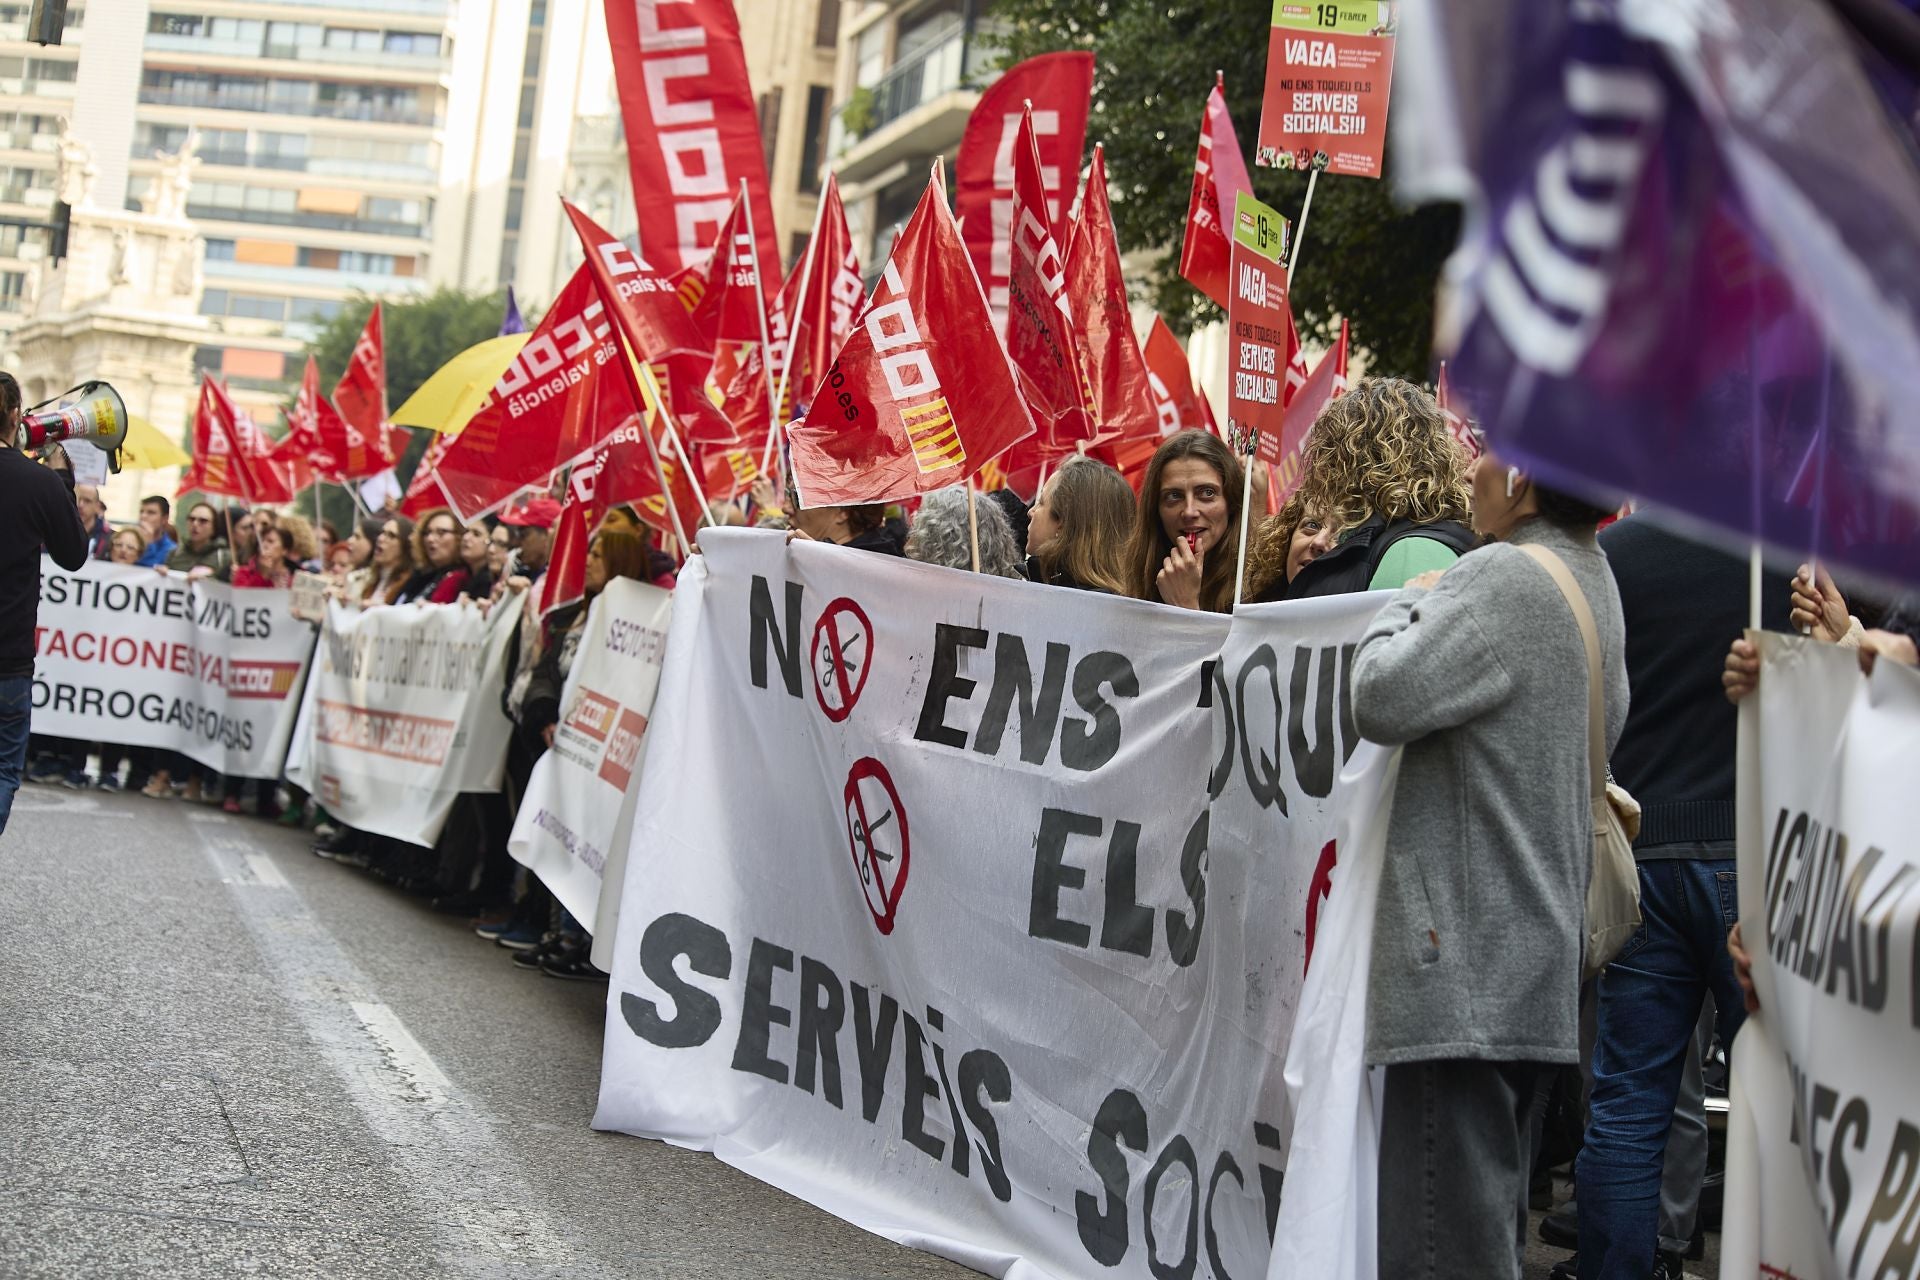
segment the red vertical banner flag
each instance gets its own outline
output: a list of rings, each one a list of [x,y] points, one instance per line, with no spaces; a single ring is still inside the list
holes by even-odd
[[[367,442],[371,442],[381,461],[372,474],[392,466],[404,450],[407,437],[405,429],[389,428],[382,308],[376,301],[333,394],[333,400],[341,418]]]
[[[458,434],[435,433],[415,469],[398,509],[402,514],[416,519],[425,512],[446,504],[445,497],[438,484],[438,466],[456,439]]]
[[[1098,431],[1082,354],[1083,342],[1068,296],[1065,261],[1051,222],[1036,140],[1028,117],[1016,141],[1012,256],[1005,346],[1040,434],[1021,451],[1020,457],[1033,463],[1059,457],[1094,439]]]
[[[713,332],[710,364],[704,387],[710,397],[719,394],[722,411],[737,424],[740,406],[729,403],[728,394],[751,354],[760,350],[772,331],[764,310],[770,299],[760,280],[753,240],[748,230],[745,204],[738,200],[715,245],[702,309],[711,311]],[[764,386],[759,387],[758,416],[765,416],[768,397]]]
[[[1081,335],[1085,377],[1091,392],[1097,432],[1104,436],[1139,439],[1157,437],[1159,421],[1140,345],[1135,336],[1117,239],[1108,199],[1104,149],[1096,145],[1079,213],[1070,232],[1064,260],[1068,298]]]
[[[1231,242],[1230,221],[1238,194],[1251,191],[1250,179],[1224,96],[1223,84],[1217,81],[1208,96],[1199,140],[1181,255],[1180,274],[1223,309],[1229,306]]]
[[[733,0],[607,0],[608,35],[628,149],[642,253],[669,276],[702,260],[726,217],[743,178],[748,182],[761,269],[766,278],[778,278],[781,264],[759,123]]]
[[[352,424],[347,422],[320,390],[317,362],[309,356],[300,391],[289,419],[295,433],[312,442],[309,454],[315,470],[321,479],[337,484],[376,475],[392,464],[384,449],[378,446],[381,436],[366,437]]]
[[[897,238],[879,284],[826,377],[804,421],[794,424],[790,434],[794,481],[805,506],[815,507],[896,501],[967,480],[990,461],[1035,432],[1004,348],[992,331],[988,303],[946,201],[936,159],[933,178],[908,224]]]
[[[1163,319],[1156,314],[1143,349],[1150,389],[1156,408],[1158,434],[1164,437],[1185,430],[1214,430],[1213,420],[1193,383],[1191,368],[1186,353]]]
[[[1016,64],[985,90],[971,114],[956,158],[955,214],[963,226],[967,250],[990,299],[996,332],[1004,332],[1013,262],[1013,215],[1017,141],[1029,101],[1041,162],[1041,175],[1050,206],[1050,227],[1058,223],[1079,169],[1089,115],[1094,69],[1092,52],[1047,53]]]
[[[1274,463],[1282,452],[1283,392],[1287,356],[1286,255],[1288,224],[1280,214],[1249,194],[1241,193],[1234,204],[1231,267],[1232,290],[1228,311],[1229,352],[1228,441],[1238,452],[1252,452],[1261,463]]]
[[[1273,8],[1266,81],[1255,157],[1261,166],[1380,178],[1384,153],[1396,29],[1395,5],[1387,0],[1342,0],[1336,4],[1312,0],[1277,0]]]
[[[570,203],[564,205],[583,246],[586,266],[614,323],[634,358],[649,364],[686,442],[732,444],[735,439],[734,427],[706,395],[704,387],[712,350],[704,348],[686,308],[681,303],[671,282],[648,262]]]
[[[545,485],[557,469],[585,459],[597,441],[635,413],[622,376],[607,374],[611,361],[624,358],[592,278],[584,266],[576,270],[523,347],[496,382],[489,397],[437,459],[437,482],[448,504],[465,522],[500,510],[524,487]]]

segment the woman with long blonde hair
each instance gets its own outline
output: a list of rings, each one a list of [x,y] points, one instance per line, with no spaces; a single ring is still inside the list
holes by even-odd
[[[1336,532],[1336,546],[1299,570],[1290,583],[1282,576],[1269,581],[1256,599],[1301,598],[1375,589],[1396,589],[1423,572],[1444,569],[1479,543],[1469,526],[1471,508],[1464,452],[1449,433],[1435,399],[1422,388],[1398,378],[1368,378],[1328,403],[1308,433],[1303,452],[1302,510],[1314,512]],[[1261,529],[1261,541],[1290,538],[1292,531],[1274,520]],[[1274,556],[1260,553],[1258,542],[1252,559],[1271,564]]]
[[[1129,537],[1136,497],[1123,476],[1110,465],[1077,455],[1067,459],[1042,487],[1031,507],[1026,541],[1028,577],[1034,582],[1117,595],[1127,595]]]

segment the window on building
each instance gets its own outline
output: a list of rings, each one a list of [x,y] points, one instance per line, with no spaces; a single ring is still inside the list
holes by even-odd
[[[826,86],[809,86],[799,188],[803,193],[814,194],[821,190],[820,168],[826,152],[827,136],[830,120],[828,112],[830,90]]]
[[[200,309],[201,314],[211,316],[223,316],[227,313],[228,293],[223,289],[208,288],[203,291]]]
[[[26,282],[25,272],[6,271],[0,273],[0,311],[11,312],[20,311],[24,305]]]
[[[522,87],[517,122],[519,128],[531,128],[534,124],[536,105],[537,86],[529,84]]]
[[[77,74],[77,62],[58,61],[47,59],[34,58],[27,61],[27,77],[34,81],[69,83],[75,81]]]
[[[333,319],[343,309],[340,301],[325,299],[295,298],[290,300],[288,319],[290,323],[321,325]]]
[[[204,241],[205,249],[205,260],[212,262],[234,261],[235,257],[235,241],[231,239],[208,239]]]
[[[197,15],[155,12],[149,15],[149,33],[189,37],[199,35],[207,19]]]
[[[279,322],[283,322],[286,314],[286,299],[279,297],[268,297],[256,295],[232,294],[229,299],[228,314],[234,317]]]
[[[782,101],[782,88],[777,86],[760,96],[758,104],[759,123],[765,161],[769,171],[773,170],[775,150],[778,138],[779,120]]]
[[[832,48],[836,45],[840,18],[841,0],[819,0],[814,41],[815,46],[819,48]]]
[[[525,46],[525,55],[523,61],[523,78],[533,79],[538,78],[543,48],[543,33],[538,30],[531,30],[528,35]]]

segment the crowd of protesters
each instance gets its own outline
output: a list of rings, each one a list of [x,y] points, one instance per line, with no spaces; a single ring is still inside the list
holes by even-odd
[[[1396,379],[1368,379],[1328,404],[1307,440],[1302,484],[1273,515],[1243,521],[1243,461],[1216,436],[1189,430],[1164,439],[1136,488],[1112,466],[1078,454],[1048,468],[1031,500],[954,488],[925,495],[910,511],[877,505],[810,509],[762,481],[742,501],[713,504],[706,523],[786,528],[789,536],[1000,577],[1204,610],[1366,591],[1390,592],[1354,654],[1352,716],[1364,737],[1405,748],[1388,829],[1368,993],[1368,1061],[1385,1068],[1380,1183],[1380,1275],[1518,1276],[1531,1208],[1548,1208],[1546,1169],[1570,1164],[1577,1195],[1546,1218],[1541,1234],[1578,1251],[1555,1274],[1607,1280],[1677,1276],[1699,1239],[1707,1165],[1706,1076],[1750,1009],[1734,908],[1734,703],[1758,682],[1758,657],[1744,639],[1749,583],[1746,560],[1676,535],[1655,520],[1550,489],[1483,447],[1470,459],[1426,390]],[[334,598],[362,609],[414,604],[520,611],[501,704],[513,723],[503,795],[461,797],[437,848],[426,849],[343,827],[300,794],[238,784],[174,754],[42,741],[34,779],[141,791],[316,824],[315,852],[421,894],[532,969],[560,978],[598,980],[587,931],[506,853],[514,811],[561,715],[562,692],[595,596],[615,577],[672,587],[680,563],[631,508],[611,509],[588,545],[584,601],[540,617],[526,604],[548,565],[559,504],[543,497],[466,525],[449,509],[365,519],[341,536],[290,513],[193,504],[176,532],[166,498],[147,498],[137,524],[110,527],[96,491],[75,489],[93,556],[246,587],[286,587],[299,570],[325,575]],[[1586,892],[1593,861],[1588,706],[1598,681],[1607,765],[1642,806],[1635,850],[1644,924],[1596,979],[1583,980]],[[1765,584],[1765,624],[1912,665],[1920,616],[1911,604],[1851,605],[1828,574],[1805,569]],[[1243,527],[1248,541],[1244,584],[1236,585]]]

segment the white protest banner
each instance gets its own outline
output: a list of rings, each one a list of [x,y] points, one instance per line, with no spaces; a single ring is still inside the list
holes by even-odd
[[[1747,1020],[1734,1043],[1722,1274],[1731,1277],[1886,1280],[1920,1276],[1920,921],[1920,809],[1912,768],[1920,741],[1920,674],[1882,659],[1870,680],[1861,678],[1853,653],[1800,637],[1761,633],[1762,674],[1758,691],[1743,703],[1740,731],[1738,841],[1741,932],[1752,958],[1760,1012]]]
[[[610,841],[619,820],[624,797],[638,773],[641,749],[660,676],[673,597],[667,590],[618,577],[595,599],[564,689],[552,747],[536,762],[507,847],[514,858],[535,873],[568,912],[597,931],[603,882],[618,892]]]
[[[1356,743],[1343,689],[1352,647],[1379,601],[1365,596],[1248,611],[1236,619],[950,571],[748,531],[711,530],[681,580],[633,821],[596,1125],[712,1150],[723,1160],[875,1232],[1000,1276],[1263,1276],[1291,1121],[1280,1069],[1314,927],[1315,886],[1331,877],[1339,840],[1366,836],[1339,770]],[[1358,1051],[1326,1067],[1363,1077]]]
[[[501,785],[510,724],[501,707],[504,662],[519,611],[503,607],[486,616],[471,605],[404,605],[358,610],[331,604],[287,767],[288,777],[311,792],[331,815],[358,829],[425,846],[434,844],[458,793],[498,791]]]
[[[286,590],[238,589],[206,579],[190,582],[182,575],[92,560],[70,574],[43,556],[31,723],[34,734],[177,751],[230,777],[278,779],[297,710],[302,680],[314,648],[314,629],[292,617]]]

